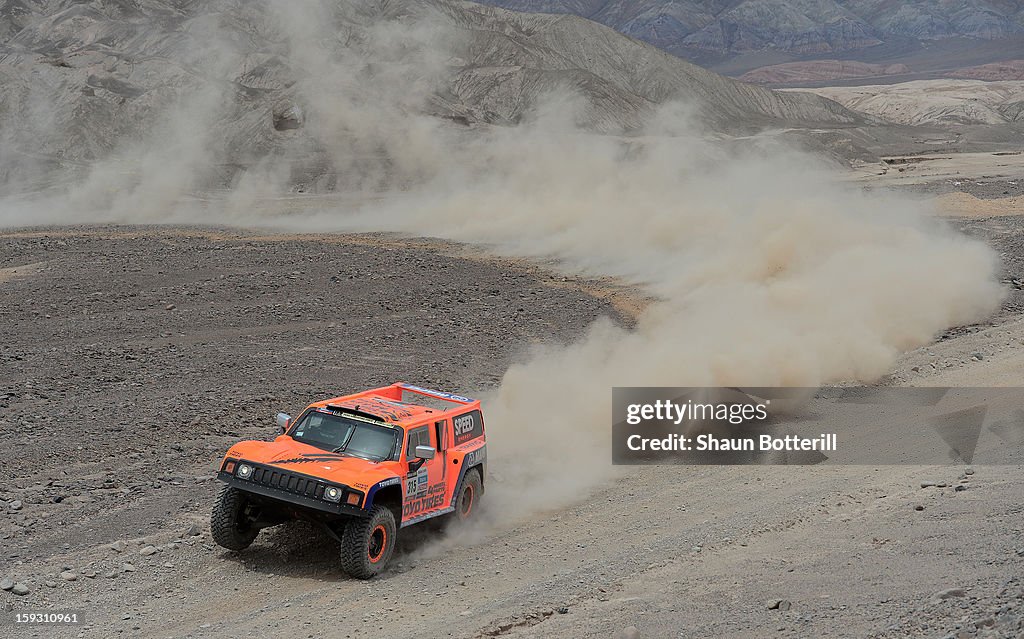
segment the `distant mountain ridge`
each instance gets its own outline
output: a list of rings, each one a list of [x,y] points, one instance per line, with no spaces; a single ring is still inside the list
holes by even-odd
[[[743,74],[739,79],[748,82],[767,85],[777,85],[803,83],[850,78],[863,78],[908,73],[909,69],[904,64],[879,65],[853,61],[821,60],[808,62],[795,62],[761,67]]]
[[[515,125],[551,93],[569,90],[583,101],[579,126],[590,131],[617,133],[640,130],[659,104],[679,100],[699,106],[698,116],[709,133],[748,133],[770,128],[862,125],[872,119],[814,94],[777,92],[717,75],[596,23],[576,17],[519,13],[459,0],[333,0],[302,5],[323,10],[287,38],[280,25],[305,15],[281,0],[0,0],[0,71],[0,183],[39,179],[54,165],[84,166],[146,136],[163,119],[179,132],[169,137],[193,140],[204,162],[215,164],[225,175],[208,174],[227,184],[236,179],[242,166],[267,158],[285,158],[324,177],[316,188],[334,188],[336,178],[375,161],[390,170],[395,154],[386,145],[404,145],[394,125],[418,116],[434,117],[467,135],[475,127]],[[428,26],[445,40],[419,46],[411,39]],[[24,158],[30,158],[41,168],[23,172]],[[440,51],[442,58],[429,65],[420,61]],[[376,37],[385,28],[398,35]]]
[[[897,41],[930,41],[958,37],[990,40],[1024,34],[1024,3],[1020,0],[913,0],[897,2],[885,0],[481,0],[485,3],[522,11],[575,14],[599,22],[685,58],[692,58],[700,52],[731,54],[767,50],[804,54],[832,54],[857,50]]]

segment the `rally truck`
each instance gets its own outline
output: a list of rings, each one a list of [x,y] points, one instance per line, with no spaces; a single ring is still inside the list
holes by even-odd
[[[225,483],[213,508],[211,518],[212,537],[221,547],[240,552],[252,544],[261,529],[295,519],[314,521],[340,542],[340,565],[353,578],[369,579],[383,571],[392,556],[400,529],[438,517],[464,522],[474,514],[484,490],[486,455],[484,424],[479,400],[402,383],[312,403],[295,419],[281,412],[277,417],[280,434],[272,441],[242,441],[232,446],[221,462],[218,478]]]

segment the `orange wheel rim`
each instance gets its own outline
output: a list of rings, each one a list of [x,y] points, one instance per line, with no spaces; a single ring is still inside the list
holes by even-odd
[[[383,557],[387,544],[387,531],[383,525],[378,525],[371,532],[368,542],[368,557],[371,563],[377,563]]]
[[[460,506],[460,510],[462,517],[468,517],[473,507],[473,490],[472,485],[467,485],[464,493],[463,494]]]

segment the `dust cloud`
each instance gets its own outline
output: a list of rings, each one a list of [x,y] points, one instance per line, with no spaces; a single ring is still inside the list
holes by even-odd
[[[528,510],[567,502],[608,475],[611,386],[811,386],[840,381],[871,381],[886,373],[900,353],[926,343],[945,328],[981,320],[994,310],[1001,297],[995,256],[987,246],[952,232],[921,204],[889,195],[867,194],[843,187],[818,159],[775,145],[723,148],[689,128],[686,110],[666,108],[641,142],[587,135],[565,124],[573,119],[557,111],[518,129],[495,131],[464,152],[469,170],[443,176],[399,204],[373,206],[358,217],[364,228],[382,228],[490,244],[495,250],[517,255],[558,257],[567,270],[614,276],[646,286],[659,299],[642,313],[632,330],[601,320],[574,344],[541,348],[507,371],[497,392],[488,401],[489,448],[505,481],[494,487],[507,508]]]
[[[430,16],[377,24],[339,48],[322,4],[270,2],[266,20],[253,28],[273,31],[297,77],[289,99],[301,108],[310,137],[247,159],[249,167],[224,199],[186,202],[203,165],[232,155],[229,142],[216,131],[234,107],[217,91],[195,95],[164,116],[157,135],[124,147],[143,177],[125,185],[114,161],[98,161],[84,182],[27,216],[35,222],[200,222],[274,227],[296,231],[397,231],[483,244],[504,255],[556,258],[565,270],[614,277],[645,287],[657,298],[629,329],[603,319],[572,344],[534,348],[506,372],[498,389],[485,395],[491,467],[497,480],[488,483],[488,500],[507,522],[572,501],[611,475],[609,430],[611,386],[813,386],[840,381],[871,381],[886,373],[900,353],[927,343],[944,328],[983,320],[1001,300],[996,257],[988,247],[950,230],[922,202],[846,188],[828,163],[764,138],[716,142],[697,125],[700,104],[661,105],[641,137],[588,134],[586,104],[569,89],[549,95],[516,127],[477,126],[471,131],[423,115],[460,35],[447,32]],[[354,197],[341,204],[281,212],[276,206],[289,187],[288,158],[323,151],[339,177],[338,189]],[[220,59],[226,68],[239,54],[228,46]],[[10,208],[0,214],[7,222],[26,218]]]

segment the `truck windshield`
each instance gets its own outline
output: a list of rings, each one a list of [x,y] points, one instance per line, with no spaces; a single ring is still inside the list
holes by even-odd
[[[399,448],[400,430],[327,412],[311,410],[304,414],[290,432],[290,436],[294,439],[326,450],[373,461],[384,461],[392,458]]]

